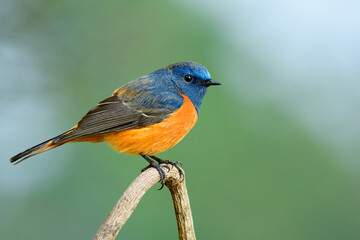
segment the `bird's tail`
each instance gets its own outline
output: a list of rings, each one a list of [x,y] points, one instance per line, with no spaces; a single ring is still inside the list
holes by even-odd
[[[60,135],[43,142],[24,151],[14,156],[9,161],[15,165],[23,161],[28,158],[43,152],[62,145],[68,142],[69,141],[61,141],[61,137],[62,137],[70,132],[67,132]]]

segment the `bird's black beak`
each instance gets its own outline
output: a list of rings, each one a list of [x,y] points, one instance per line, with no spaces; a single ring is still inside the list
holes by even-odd
[[[207,79],[209,80],[206,80],[200,83],[200,85],[207,86],[207,87],[213,85],[221,85],[221,83],[210,80],[212,79]]]

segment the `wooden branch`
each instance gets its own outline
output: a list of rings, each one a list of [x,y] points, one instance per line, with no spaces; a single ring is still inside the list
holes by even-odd
[[[156,169],[150,167],[149,169],[140,174],[131,184],[126,190],[118,201],[101,226],[95,236],[93,240],[114,240],[120,230],[135,209],[141,199],[148,189],[149,189],[160,180],[159,174]],[[180,240],[196,240],[193,224],[192,216],[185,180],[183,180],[176,168],[169,165],[170,171],[164,168],[166,175],[165,184],[169,189],[171,193],[174,205],[178,227],[179,237]]]

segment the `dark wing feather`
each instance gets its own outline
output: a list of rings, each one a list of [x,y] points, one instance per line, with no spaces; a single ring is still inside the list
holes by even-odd
[[[147,115],[146,111],[142,111],[131,107],[116,94],[104,100],[86,114],[79,122],[76,128],[74,128],[67,133],[61,136],[56,142],[63,142],[68,141],[82,137],[105,134],[117,132],[146,126],[160,122],[169,116],[170,112],[168,111],[161,111],[157,114]]]

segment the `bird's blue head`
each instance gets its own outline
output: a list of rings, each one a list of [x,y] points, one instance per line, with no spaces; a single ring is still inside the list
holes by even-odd
[[[212,81],[209,73],[207,69],[203,66],[197,63],[193,62],[182,62],[178,63],[175,63],[151,73],[158,76],[157,78],[161,77],[168,89],[179,94],[185,95],[191,100],[199,114],[200,108],[202,100],[206,92],[208,87],[212,85],[220,85],[220,83]]]

